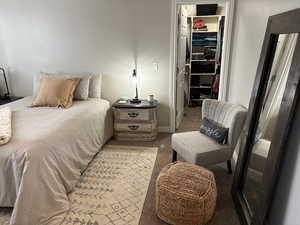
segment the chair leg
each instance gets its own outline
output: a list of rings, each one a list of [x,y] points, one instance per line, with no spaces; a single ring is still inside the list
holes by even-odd
[[[232,167],[231,160],[227,160],[227,166],[229,175],[230,174],[232,174]]]
[[[175,150],[171,150],[173,151],[172,158],[172,162],[178,161],[177,160],[177,152]]]

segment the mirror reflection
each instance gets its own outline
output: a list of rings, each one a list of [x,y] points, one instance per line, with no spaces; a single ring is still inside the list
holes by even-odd
[[[298,34],[279,34],[278,40],[270,75],[265,93],[262,107],[256,132],[255,138],[251,152],[250,160],[248,168],[246,172],[246,177],[243,189],[243,193],[249,207],[251,213],[259,202],[260,193],[262,190],[262,179],[272,140],[278,119],[279,111],[286,85],[287,80],[297,39]]]

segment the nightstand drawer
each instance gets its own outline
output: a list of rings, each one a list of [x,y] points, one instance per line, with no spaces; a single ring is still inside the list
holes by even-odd
[[[146,121],[150,120],[150,112],[149,110],[133,109],[121,109],[123,110],[117,109],[115,115],[117,120],[137,120]]]
[[[121,132],[152,132],[154,128],[155,125],[152,123],[115,123],[115,130]]]

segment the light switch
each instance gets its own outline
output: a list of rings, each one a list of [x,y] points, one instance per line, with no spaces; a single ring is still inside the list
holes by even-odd
[[[153,62],[154,71],[157,72],[159,71],[159,64],[157,62]]]

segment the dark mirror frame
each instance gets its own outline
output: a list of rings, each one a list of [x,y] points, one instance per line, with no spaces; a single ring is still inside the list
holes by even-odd
[[[287,142],[291,125],[294,117],[295,109],[299,101],[300,81],[300,27],[298,21],[300,21],[300,8],[287,12],[269,17],[268,23],[261,54],[249,106],[248,114],[245,125],[241,135],[240,148],[238,159],[235,171],[232,189],[232,194],[234,202],[242,224],[245,225],[269,225],[268,219],[275,189],[279,176],[284,155],[284,148]],[[276,128],[273,135],[265,169],[263,176],[263,181],[262,185],[263,189],[260,195],[260,204],[251,210],[243,194],[242,189],[244,185],[249,162],[259,118],[261,112],[263,101],[267,86],[276,48],[279,34],[289,34],[291,33],[299,33],[293,57],[283,98],[280,107]]]

